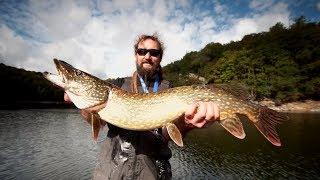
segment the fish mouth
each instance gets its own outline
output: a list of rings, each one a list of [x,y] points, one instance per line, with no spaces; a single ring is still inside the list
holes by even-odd
[[[57,85],[64,88],[65,86],[66,88],[66,84],[68,81],[69,74],[72,72],[73,68],[72,66],[65,62],[57,59],[53,59],[55,66],[56,66],[57,74],[52,73],[48,72],[47,71],[42,73],[45,78]]]
[[[60,87],[65,88],[66,86],[65,82],[62,76],[47,72],[44,72],[42,73],[45,78],[50,81],[54,84]]]

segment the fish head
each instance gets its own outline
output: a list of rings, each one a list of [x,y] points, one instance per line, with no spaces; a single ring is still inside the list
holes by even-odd
[[[62,82],[69,85],[74,83],[75,82],[79,82],[81,78],[85,77],[84,76],[84,72],[80,70],[75,68],[71,65],[65,62],[65,61],[54,59],[54,63],[59,76],[62,78]]]
[[[93,85],[95,82],[96,78],[89,74],[85,72],[75,68],[71,65],[65,62],[65,61],[54,59],[54,61],[57,71],[59,75],[62,79],[62,82],[65,83],[65,89],[74,92],[78,92],[80,88],[81,89],[85,90],[89,88],[88,87]]]
[[[109,87],[106,82],[96,77],[78,69],[67,63],[65,61],[54,59],[55,66],[58,74],[54,74],[46,72],[43,73],[46,79],[47,79],[56,85],[64,89],[69,96],[73,103],[80,109],[92,106],[100,103],[106,100]]]
[[[72,92],[78,94],[77,92],[81,90],[80,89],[84,90],[88,89],[88,86],[92,85],[95,81],[95,77],[87,73],[75,68],[71,65],[65,62],[65,61],[54,59],[54,63],[56,67],[58,74],[48,73],[50,72],[45,72],[43,73],[46,78],[58,86],[64,89]]]

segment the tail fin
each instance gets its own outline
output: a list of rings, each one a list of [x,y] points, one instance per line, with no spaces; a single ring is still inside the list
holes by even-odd
[[[287,116],[276,111],[268,108],[264,106],[263,106],[259,108],[259,112],[258,121],[254,123],[255,125],[258,129],[273,145],[277,146],[281,146],[280,138],[279,137],[276,131],[276,126],[287,120],[288,120],[288,116]]]

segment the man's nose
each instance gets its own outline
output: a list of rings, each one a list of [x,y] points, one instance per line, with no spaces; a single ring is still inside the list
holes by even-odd
[[[150,57],[150,52],[146,52],[148,53],[145,55],[145,58],[149,59],[151,56]]]

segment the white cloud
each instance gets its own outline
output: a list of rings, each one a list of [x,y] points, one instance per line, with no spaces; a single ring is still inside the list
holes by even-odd
[[[30,2],[29,8],[32,13],[38,19],[34,19],[34,22],[41,23],[46,33],[45,36],[48,36],[51,41],[61,40],[73,37],[79,35],[83,29],[85,25],[89,23],[91,16],[91,12],[88,6],[79,5],[74,1],[61,1],[64,3],[49,3],[46,1],[39,1],[35,0]]]
[[[320,3],[319,1],[316,5],[318,11],[320,11]]]
[[[3,62],[9,65],[20,67],[24,66],[23,59],[24,61],[26,56],[27,57],[29,56],[28,52],[29,53],[28,49],[30,49],[31,45],[29,44],[23,39],[19,36],[18,36],[6,26],[1,24],[0,29],[0,54]]]
[[[0,26],[0,53],[6,64],[22,67],[30,70],[43,71],[54,69],[52,58],[60,58],[79,68],[103,78],[109,77],[128,76],[135,70],[133,50],[134,40],[138,34],[158,32],[164,41],[166,48],[162,66],[181,58],[189,51],[198,50],[210,42],[226,43],[232,40],[240,40],[244,35],[268,30],[269,27],[280,21],[286,25],[289,25],[289,12],[286,4],[282,3],[275,4],[262,13],[240,18],[233,18],[231,14],[224,17],[229,28],[218,30],[220,25],[216,22],[218,17],[211,16],[210,11],[196,9],[187,1],[158,1],[153,2],[141,0],[129,1],[115,0],[117,1],[99,1],[95,3],[85,3],[79,4],[79,1],[62,1],[58,3],[54,1],[30,1],[27,11],[28,18],[25,24],[24,19],[18,19],[14,22],[26,29],[32,29],[28,32],[36,39],[29,39],[17,34],[11,29],[4,25]],[[217,1],[216,12],[226,13],[226,8]],[[95,11],[96,16],[91,15]]]
[[[176,10],[176,7],[188,7],[188,3],[179,4],[169,1],[164,2],[159,0],[154,3],[138,1],[129,4],[122,1],[104,1],[97,5],[103,14],[96,17],[91,17],[90,10],[90,6],[79,5],[72,1],[63,1],[59,4],[50,4],[50,6],[44,2],[38,3],[31,1],[30,10],[32,13],[32,17],[39,17],[31,20],[45,27],[37,31],[44,32],[50,41],[36,46],[26,46],[15,52],[22,55],[19,61],[23,64],[25,68],[32,70],[50,70],[54,67],[50,62],[52,58],[58,58],[66,60],[76,67],[97,75],[103,78],[108,77],[126,76],[131,74],[135,68],[133,50],[133,44],[134,40],[138,34],[158,32],[161,36],[166,45],[166,49],[162,64],[164,65],[181,58],[188,51],[198,49],[204,44],[198,44],[191,38],[198,39],[200,35],[199,32],[205,33],[209,29],[215,26],[213,19],[208,16],[199,22],[190,22],[191,29],[186,27],[182,24],[188,16],[185,16],[182,11]],[[6,52],[2,52],[3,55],[11,59],[17,57],[11,56]],[[29,41],[20,37],[20,43],[25,44]],[[37,53],[29,54],[27,49],[31,49]],[[10,38],[12,42],[19,43],[18,39]],[[141,4],[145,4],[141,8],[139,8]],[[2,46],[7,47],[7,43]]]
[[[288,5],[284,3],[278,3],[273,6],[267,11],[266,11],[262,14],[257,14],[252,17],[233,19],[232,25],[227,29],[223,31],[214,33],[213,32],[211,41],[213,41],[223,43],[227,43],[231,41],[237,41],[242,39],[244,35],[252,33],[256,33],[264,31],[267,31],[270,27],[274,25],[278,22],[282,22],[285,26],[289,26],[290,22],[290,14],[288,10]]]

